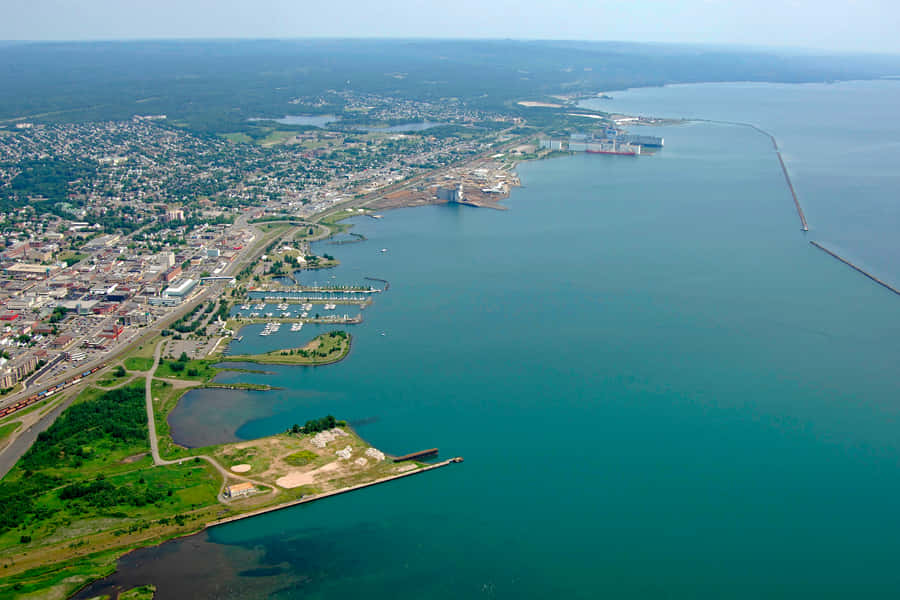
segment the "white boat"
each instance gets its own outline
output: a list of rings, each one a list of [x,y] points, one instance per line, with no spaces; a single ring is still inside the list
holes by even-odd
[[[303,318],[307,318],[308,316],[308,312],[305,311],[301,313],[300,317]]]
[[[291,329],[292,332],[296,332],[301,330],[303,326],[303,322],[296,322],[292,324]]]

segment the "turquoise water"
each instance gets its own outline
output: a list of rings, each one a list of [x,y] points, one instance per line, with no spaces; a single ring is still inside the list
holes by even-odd
[[[605,111],[680,118],[699,118],[750,122],[775,133],[810,224],[812,238],[826,243],[851,259],[897,285],[900,281],[900,247],[895,238],[900,225],[900,202],[896,201],[900,180],[900,122],[897,118],[897,100],[900,95],[900,80],[881,80],[830,84],[780,85],[751,83],[684,85],[629,90],[612,94],[613,100],[592,100],[584,104]]]
[[[271,367],[268,375],[228,374],[223,379],[266,383],[286,388],[274,393],[193,396],[180,408],[187,435],[262,436],[327,413],[362,423],[358,431],[374,445],[395,454],[438,445],[443,456],[463,455],[466,463],[321,502],[236,523],[124,558],[118,575],[82,594],[93,595],[105,585],[156,582],[160,597],[274,598],[600,598],[760,598],[897,596],[900,576],[893,563],[900,550],[900,447],[896,368],[900,354],[900,299],[807,244],[768,140],[748,129],[703,124],[662,128],[667,147],[654,157],[573,156],[519,166],[524,187],[513,192],[507,213],[451,205],[392,211],[383,220],[357,219],[365,243],[328,247],[343,263],[331,274],[341,283],[359,283],[367,276],[386,278],[392,287],[365,311],[367,322],[354,328],[354,348],[346,362],[322,368]],[[859,190],[853,203],[843,195],[855,183],[835,174],[832,187],[816,183],[817,168],[805,167],[805,143],[769,125],[782,141],[817,239],[837,242],[888,270],[894,263],[877,249],[899,244],[880,237],[887,225],[874,219],[867,244],[859,205],[879,206],[879,215],[894,214],[898,187],[886,171],[875,199]],[[821,118],[827,104],[802,107],[793,117]],[[900,86],[885,82],[877,91],[900,101]],[[842,238],[840,207],[858,233]],[[859,120],[835,122],[850,137]],[[871,84],[856,84],[863,105]],[[770,86],[774,99],[795,89]]]

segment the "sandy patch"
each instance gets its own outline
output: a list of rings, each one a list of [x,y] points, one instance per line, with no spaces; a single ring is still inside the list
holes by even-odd
[[[248,464],[239,464],[231,467],[231,470],[236,473],[245,473],[250,471],[252,467]]]
[[[286,489],[294,488],[306,485],[310,485],[314,483],[317,476],[329,473],[338,469],[340,465],[336,461],[325,465],[315,470],[303,472],[299,471],[295,471],[277,479],[275,483],[279,486]]]
[[[417,465],[413,464],[407,464],[396,468],[395,471],[400,473],[412,470],[417,468]]]
[[[516,103],[524,107],[538,107],[557,108],[561,108],[564,106],[560,104],[550,103],[531,101],[520,101]]]
[[[125,458],[120,461],[122,463],[132,463],[136,462],[149,454],[145,452],[129,456]]]

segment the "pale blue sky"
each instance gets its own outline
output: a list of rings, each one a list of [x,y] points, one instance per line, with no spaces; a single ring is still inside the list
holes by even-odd
[[[818,49],[900,53],[900,0],[505,0],[346,0],[338,2],[299,0],[256,0],[239,2],[225,0],[0,0],[0,39],[15,40],[248,37],[412,37],[564,39],[676,42],[800,47]]]

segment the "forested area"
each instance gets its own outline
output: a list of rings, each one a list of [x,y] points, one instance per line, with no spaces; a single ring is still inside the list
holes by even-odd
[[[40,521],[55,515],[61,501],[67,504],[67,509],[78,513],[77,503],[109,509],[118,505],[139,506],[159,500],[167,493],[144,485],[117,485],[100,476],[87,481],[89,470],[82,476],[78,469],[91,461],[101,461],[117,450],[126,450],[146,443],[147,432],[143,385],[136,385],[106,392],[87,401],[75,404],[41,434],[13,471],[0,482],[0,534],[31,521]]]
[[[426,100],[455,97],[474,108],[516,110],[510,100],[544,94],[623,89],[629,87],[708,81],[761,81],[796,82],[875,78],[900,72],[898,57],[772,53],[759,51],[669,45],[497,40],[256,40],[224,41],[172,41],[20,43],[0,47],[0,119],[27,116],[33,120],[77,122],[131,118],[135,114],[162,114],[199,132],[224,133],[255,129],[249,118],[279,118],[287,114],[333,113],[343,110],[339,99],[324,90],[344,90]],[[317,103],[290,104],[292,100],[309,96],[323,96]]]

